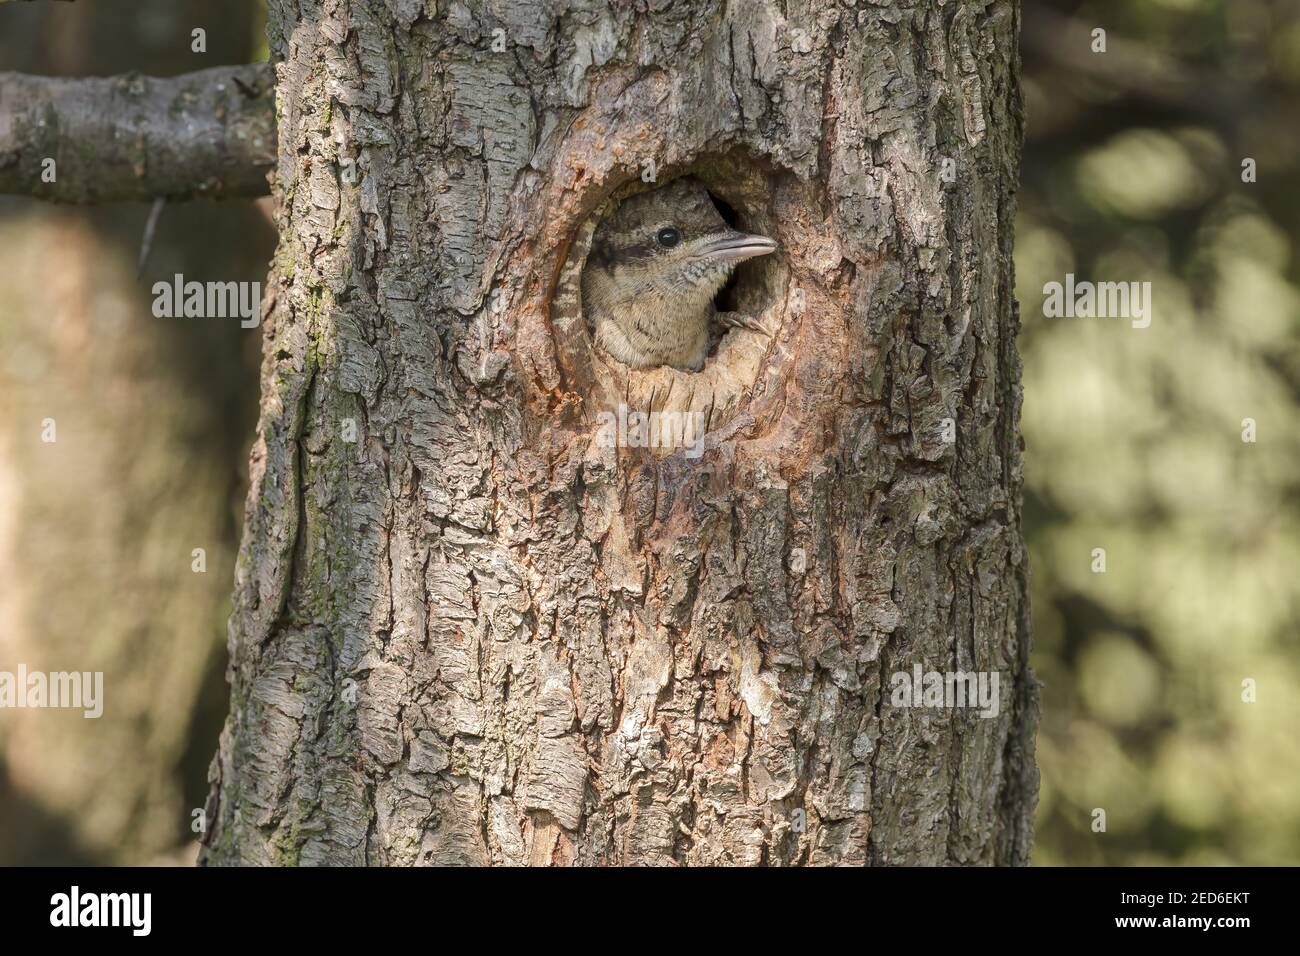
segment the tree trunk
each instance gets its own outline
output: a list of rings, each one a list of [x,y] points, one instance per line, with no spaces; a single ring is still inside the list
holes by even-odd
[[[915,2],[437,3],[418,0],[270,0],[272,47],[278,63],[280,247],[268,287],[262,409],[230,628],[232,709],[212,772],[208,864],[978,864],[1027,862],[1035,792],[1036,685],[1031,674],[1020,521],[1019,374],[1010,246],[1021,137],[1016,4],[1002,0]],[[730,295],[775,333],[733,332],[703,374],[623,371],[595,353],[573,289],[592,224],[611,199],[688,172],[701,178],[739,224],[779,240],[780,252],[743,269]],[[634,410],[710,410],[704,452],[607,446],[597,419],[622,399]],[[896,683],[920,670],[997,673],[997,716],[898,698]]]

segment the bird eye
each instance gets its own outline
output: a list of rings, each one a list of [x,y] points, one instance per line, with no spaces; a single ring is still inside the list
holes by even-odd
[[[679,243],[681,237],[677,229],[671,227],[667,227],[658,231],[656,238],[660,246],[667,248],[673,247]]]

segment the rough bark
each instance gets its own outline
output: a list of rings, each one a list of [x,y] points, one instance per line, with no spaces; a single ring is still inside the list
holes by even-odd
[[[269,286],[260,422],[230,629],[232,709],[213,771],[207,863],[962,864],[1026,862],[1036,784],[1032,744],[1037,715],[1024,592],[1011,232],[1021,133],[1014,2],[681,2],[666,4],[271,0],[280,107],[278,187],[282,241]],[[778,238],[782,251],[742,275],[736,296],[775,322],[755,361],[737,332],[712,361],[727,366],[727,405],[713,421],[703,457],[598,445],[595,418],[619,394],[674,410],[695,407],[687,373],[625,374],[596,358],[570,292],[593,214],[639,184],[648,160],[662,181],[686,172],[702,177],[745,225]],[[892,706],[890,676],[919,662],[925,669],[999,671],[1000,714]]]
[[[274,78],[266,64],[235,67],[220,67],[165,79],[129,74],[109,78],[65,79],[0,72],[0,193],[30,195],[53,201],[79,203],[142,200],[163,197],[172,199],[254,197],[268,193],[267,175],[275,157]],[[54,181],[47,181],[45,159],[55,159]]]

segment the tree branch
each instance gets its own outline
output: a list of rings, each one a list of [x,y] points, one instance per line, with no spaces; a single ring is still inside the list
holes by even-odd
[[[125,200],[254,197],[269,193],[267,178],[275,159],[274,73],[268,64],[210,69],[165,79],[129,74],[110,78],[62,79],[0,72],[0,193],[29,195],[60,202],[93,203]],[[47,159],[55,159],[53,183],[49,179]]]

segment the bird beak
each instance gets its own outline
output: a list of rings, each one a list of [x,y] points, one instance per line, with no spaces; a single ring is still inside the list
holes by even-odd
[[[777,243],[764,236],[734,232],[730,232],[703,244],[699,251],[700,256],[722,261],[741,261],[769,254],[777,249]]]

